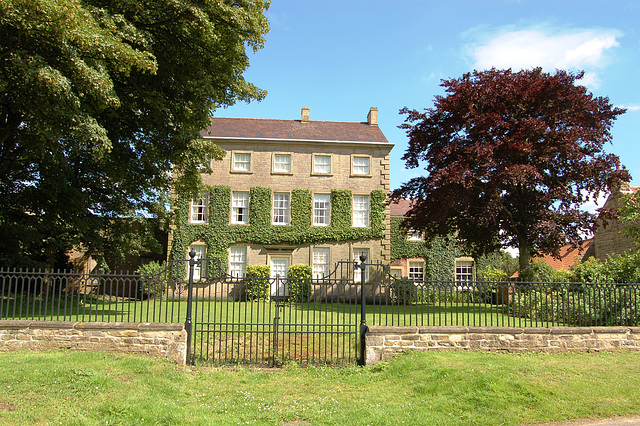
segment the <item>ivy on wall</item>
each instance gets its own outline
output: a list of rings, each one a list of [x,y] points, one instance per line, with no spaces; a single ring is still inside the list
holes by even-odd
[[[190,198],[186,195],[179,195],[175,201],[175,228],[173,232],[171,259],[184,259],[188,250],[189,245],[196,241],[203,241],[207,246],[208,254],[219,259],[223,266],[228,262],[228,246],[238,243],[268,245],[286,244],[297,245],[356,240],[366,240],[383,238],[385,227],[384,223],[386,194],[381,190],[375,190],[370,193],[370,228],[352,228],[352,192],[348,190],[331,190],[331,226],[312,226],[312,193],[305,189],[292,189],[291,194],[290,216],[291,220],[290,225],[271,225],[272,190],[264,187],[254,187],[250,189],[249,223],[245,225],[230,224],[231,200],[231,187],[222,185],[209,187],[209,215],[207,224],[193,224],[189,223],[190,209]]]
[[[423,258],[425,262],[425,268],[424,272],[426,280],[452,279],[455,275],[455,259],[464,256],[470,256],[463,245],[453,237],[436,237],[428,243],[424,241],[410,241],[407,237],[407,231],[400,226],[404,218],[392,216],[390,233],[391,257],[392,261],[402,258]],[[476,266],[476,274],[490,267],[499,267],[501,257],[499,253],[494,253],[474,259]]]

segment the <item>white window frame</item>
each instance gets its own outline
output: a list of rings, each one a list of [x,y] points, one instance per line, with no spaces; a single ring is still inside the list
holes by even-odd
[[[413,229],[409,229],[407,232],[407,237],[408,241],[423,241],[423,236],[421,231]]]
[[[229,249],[229,275],[236,277],[243,277],[246,275],[247,257],[247,246],[230,246]]]
[[[205,194],[201,197],[196,199],[192,199],[190,203],[190,223],[207,223],[208,217],[208,194]]]
[[[363,155],[351,155],[351,172],[352,176],[371,176],[371,156]]]
[[[331,194],[314,194],[313,199],[313,226],[329,226],[331,218]]]
[[[250,192],[246,191],[233,191],[231,205],[232,203],[231,220],[231,224],[248,224],[249,222],[250,196]]]
[[[314,247],[311,254],[312,258],[311,260],[312,268],[312,279],[322,279],[330,274],[330,248],[326,247]]]
[[[462,259],[455,259],[455,282],[470,282],[474,280],[474,261],[471,259],[464,258]]]
[[[290,221],[291,198],[290,193],[280,192],[274,192],[272,196],[272,225],[289,225]]]
[[[407,264],[407,274],[409,279],[419,282],[424,282],[424,262],[419,260],[409,260]]]
[[[233,151],[231,155],[231,171],[237,173],[251,173],[253,160],[251,152],[237,151]]]
[[[370,227],[370,207],[371,209],[370,196],[368,195],[353,195],[352,202],[352,227]]]
[[[279,152],[277,153],[273,153],[272,162],[272,173],[279,174],[292,174],[292,157],[291,153],[283,153]]]
[[[370,255],[371,251],[369,248],[360,247],[352,248],[352,260],[360,264],[360,255],[365,253],[367,257],[365,263],[370,263],[371,259]],[[353,272],[353,279],[355,283],[361,283],[361,270],[359,266],[354,265]],[[369,281],[369,268],[367,265],[365,268],[365,282]]]
[[[193,260],[206,259],[207,248],[205,243],[199,243],[195,242],[197,243],[193,243],[189,246],[188,253],[195,250],[196,256]],[[193,280],[200,280],[204,276],[206,271],[206,262],[202,262],[199,267],[199,264],[194,265]],[[187,264],[187,278],[189,274],[189,264]],[[186,258],[190,259],[190,255],[188,254]]]
[[[317,175],[330,175],[332,168],[332,156],[329,154],[314,154],[312,157],[312,174]],[[317,160],[320,158],[328,158],[328,163],[322,163]]]

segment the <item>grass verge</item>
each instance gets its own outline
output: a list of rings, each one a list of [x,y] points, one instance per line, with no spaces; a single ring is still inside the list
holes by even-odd
[[[42,353],[24,352],[0,354],[0,424],[42,424],[87,425],[176,424],[244,424],[279,425],[288,423],[322,425],[346,424],[359,425],[427,424],[432,425],[493,424],[516,425],[590,417],[605,417],[640,413],[640,358],[637,353],[514,354],[479,352],[451,352],[407,353],[388,362],[364,368],[352,366],[337,368],[298,367],[294,365],[278,370],[190,368],[186,371],[161,359],[116,354],[55,351]]]

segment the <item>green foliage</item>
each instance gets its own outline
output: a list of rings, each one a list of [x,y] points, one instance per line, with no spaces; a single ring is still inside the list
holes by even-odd
[[[311,294],[311,285],[312,269],[310,265],[300,264],[292,265],[288,268],[288,276],[289,280],[287,285],[289,298],[289,301],[299,303],[309,301]]]
[[[571,277],[570,272],[561,270],[557,270],[545,262],[541,261],[537,261],[532,263],[530,267],[520,272],[520,281],[529,282],[561,282],[565,281]]]
[[[405,277],[392,280],[389,286],[391,299],[391,303],[399,305],[410,305],[418,302],[418,288],[415,281]]]
[[[347,190],[331,190],[331,225],[324,227],[311,227],[312,201],[310,190],[293,188],[291,200],[291,225],[271,225],[271,202],[272,192],[269,188],[259,187],[251,187],[250,194],[249,225],[230,225],[230,216],[231,190],[229,186],[215,186],[205,188],[209,190],[209,209],[211,213],[207,224],[189,224],[189,208],[190,198],[188,194],[179,194],[174,203],[176,228],[173,234],[172,259],[183,259],[191,243],[200,240],[206,243],[209,256],[217,257],[224,266],[228,263],[228,246],[238,243],[271,245],[280,244],[304,245],[332,241],[366,240],[384,237],[384,226],[385,192],[377,189],[371,192],[371,226],[367,228],[352,228],[352,192]]]
[[[141,276],[142,289],[143,293],[146,297],[151,298],[162,296],[167,291],[167,278],[165,273],[166,267],[163,261],[162,263],[152,261],[139,267],[136,271]]]
[[[504,280],[509,277],[506,272],[500,269],[496,268],[492,266],[488,266],[488,267],[482,270],[477,272],[477,276],[478,280],[487,281],[500,281]]]
[[[270,265],[247,265],[246,270],[246,277],[244,281],[245,285],[245,294],[247,300],[268,300],[270,297]]]
[[[574,264],[569,268],[573,275],[572,277],[572,281],[586,283],[603,282],[607,281],[603,263],[602,265],[595,257],[589,257],[586,261]]]
[[[1,2],[0,9],[0,143],[2,147],[0,166],[0,263],[38,263],[54,266],[60,254],[81,243],[86,252],[114,268],[122,253],[133,253],[147,250],[155,236],[148,229],[113,225],[115,218],[148,216],[166,218],[165,208],[172,185],[182,192],[195,192],[200,182],[200,171],[210,169],[203,159],[221,159],[224,152],[212,142],[201,138],[198,132],[208,125],[212,110],[243,100],[261,99],[266,94],[241,76],[249,65],[247,49],[261,49],[269,25],[265,16],[268,1],[234,2],[165,1],[127,2],[34,0]]]
[[[621,205],[619,208],[619,216],[618,220],[623,224],[623,232],[626,237],[635,240],[636,244],[640,244],[640,192],[635,192],[622,195],[621,200]]]

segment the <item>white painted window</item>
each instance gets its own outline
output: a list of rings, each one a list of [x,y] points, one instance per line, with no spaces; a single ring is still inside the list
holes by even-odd
[[[353,261],[357,262],[360,266],[360,256],[365,254],[366,258],[365,262],[370,263],[370,252],[368,248],[353,248]],[[354,265],[354,281],[360,284],[362,275],[362,271],[359,266],[355,267]],[[369,281],[369,267],[365,267],[365,281]]]
[[[354,156],[352,158],[353,164],[352,171],[354,175],[370,175],[370,157],[362,157]]]
[[[422,282],[424,279],[424,263],[420,261],[408,261],[408,277],[413,280]]]
[[[331,174],[331,156],[325,155],[315,155],[314,157],[313,172],[317,174]]]
[[[235,171],[247,172],[251,170],[251,153],[233,153],[233,161],[232,170]]]
[[[270,258],[271,295],[272,296],[288,296],[288,291],[287,286],[288,270],[290,261],[289,257],[278,257],[274,256]]]
[[[422,241],[423,239],[422,233],[423,232],[412,229],[409,229],[407,234],[409,242],[410,241]]]
[[[246,273],[246,264],[247,248],[240,246],[233,246],[229,248],[229,275],[236,277],[244,277]]]
[[[190,223],[204,223],[207,221],[208,211],[208,196],[205,195],[199,198],[191,200],[190,217]]]
[[[206,246],[203,244],[192,244],[189,248],[189,252],[194,251],[196,255],[195,256],[194,260],[206,259]],[[201,264],[196,264],[194,267],[194,271],[193,276],[194,280],[199,280],[205,275],[206,265],[204,262]]]
[[[369,196],[363,195],[354,195],[353,198],[352,215],[353,213],[353,227],[370,227],[370,203]]]
[[[250,192],[233,192],[232,197],[232,211],[231,224],[249,224],[249,202]]]
[[[273,171],[277,173],[291,173],[291,154],[274,154],[273,167]]]
[[[313,248],[312,271],[312,277],[315,279],[320,279],[324,277],[329,275],[330,261],[330,248]]]
[[[290,193],[273,193],[272,216],[272,224],[277,225],[289,225],[290,198]]]
[[[473,281],[473,261],[456,260],[455,268],[456,270],[455,275],[456,281],[461,282],[468,282]]]
[[[331,206],[330,207],[331,198],[330,194],[314,194],[313,207],[313,226],[327,226],[330,224],[330,220]]]

